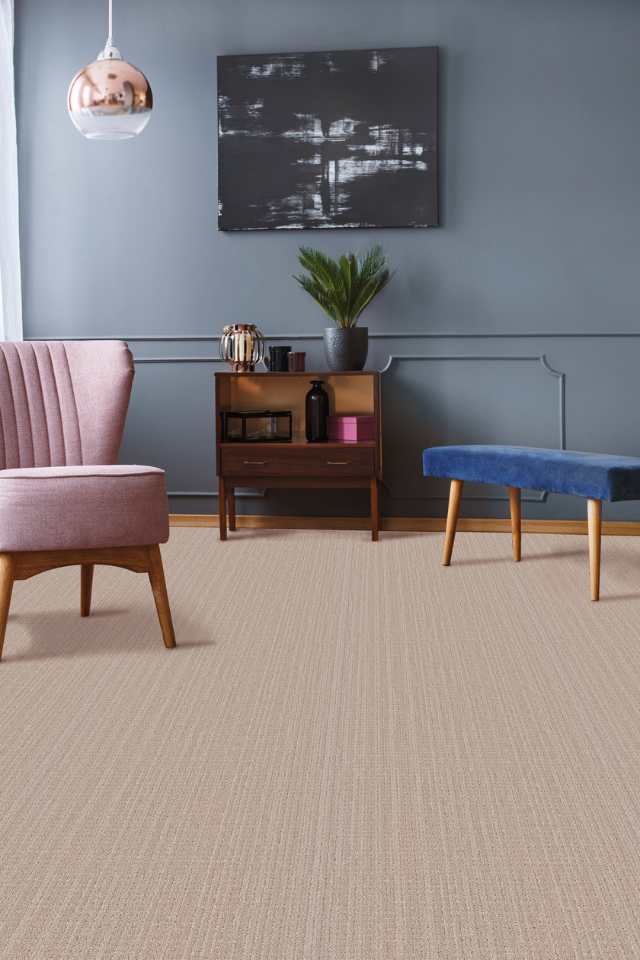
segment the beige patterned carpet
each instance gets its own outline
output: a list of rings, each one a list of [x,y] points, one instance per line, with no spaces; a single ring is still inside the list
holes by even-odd
[[[630,960],[640,957],[640,542],[630,537],[605,540],[602,603],[589,602],[585,538],[525,536],[523,564],[512,564],[507,535],[462,534],[450,570],[439,567],[441,535],[385,534],[376,546],[363,533],[243,532],[221,545],[212,530],[176,529],[164,553],[180,648],[167,652],[162,645],[145,577],[103,568],[96,573],[93,619],[82,621],[76,612],[79,574],[69,569],[17,585],[0,680],[0,958],[56,960],[482,960]]]

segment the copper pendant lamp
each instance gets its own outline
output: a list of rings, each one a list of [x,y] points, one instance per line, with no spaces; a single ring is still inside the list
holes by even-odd
[[[112,39],[112,0],[108,0],[109,31],[106,44],[96,60],[78,72],[71,82],[68,93],[68,111],[72,121],[81,134],[89,140],[115,140],[130,139],[141,133],[149,121],[153,104],[153,99],[150,84],[142,72],[122,58]]]

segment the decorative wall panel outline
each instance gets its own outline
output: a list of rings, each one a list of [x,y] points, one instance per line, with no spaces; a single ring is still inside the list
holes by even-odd
[[[465,333],[458,331],[449,332],[435,331],[406,331],[394,332],[386,330],[377,332],[370,332],[370,340],[375,341],[395,340],[438,341],[442,340],[463,341],[490,341],[501,340],[506,342],[528,340],[577,341],[640,340],[640,332],[551,331],[532,331],[512,332],[476,331]],[[125,334],[95,336],[31,337],[25,338],[32,340],[48,339],[53,340],[104,340],[119,339],[129,342],[133,348],[137,344],[174,344],[184,343],[217,344],[220,336],[204,334],[176,334],[151,335]],[[176,354],[164,356],[136,357],[135,363],[167,364],[182,363],[221,363],[219,356],[209,355],[184,357]],[[562,406],[563,439],[566,443],[566,406],[565,391],[566,375],[552,369],[544,353],[533,358],[550,367],[549,373],[559,378],[559,402]],[[290,334],[267,334],[266,339],[273,342],[284,341],[289,342],[322,341],[322,333]],[[172,491],[170,495],[182,498],[216,497],[217,491],[193,490]],[[474,359],[478,354],[467,354],[468,359]],[[261,494],[248,494],[251,498]],[[389,355],[399,357],[399,353]]]
[[[486,362],[499,361],[529,362],[534,361],[539,362],[547,374],[558,380],[558,411],[559,449],[566,449],[566,374],[550,366],[545,354],[537,355],[472,355],[468,354],[440,355],[416,355],[412,354],[402,355],[395,354],[389,356],[387,363],[380,371],[381,375],[387,373],[396,361],[482,361]],[[416,502],[438,500],[447,500],[446,496],[438,495],[423,497],[408,497],[394,495],[390,487],[386,484],[384,485],[391,499],[398,502],[403,501]],[[468,501],[507,501],[509,497],[493,495],[486,496],[464,495],[464,499]],[[523,502],[543,503],[548,500],[548,491],[541,491],[536,497],[526,496],[521,497]]]

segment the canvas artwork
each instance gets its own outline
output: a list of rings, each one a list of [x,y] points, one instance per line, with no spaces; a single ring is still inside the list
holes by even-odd
[[[223,230],[253,230],[397,227],[430,227],[438,224],[438,48],[420,47],[293,54],[225,56],[218,58],[219,175],[219,228]]]

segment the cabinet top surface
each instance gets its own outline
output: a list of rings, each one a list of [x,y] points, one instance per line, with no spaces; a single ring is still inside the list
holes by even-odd
[[[243,372],[223,371],[215,371],[215,378],[235,378],[240,379],[263,378],[269,378],[273,379],[280,378],[319,379],[325,379],[341,377],[369,377],[376,378],[380,375],[379,371],[302,371],[266,371]]]

